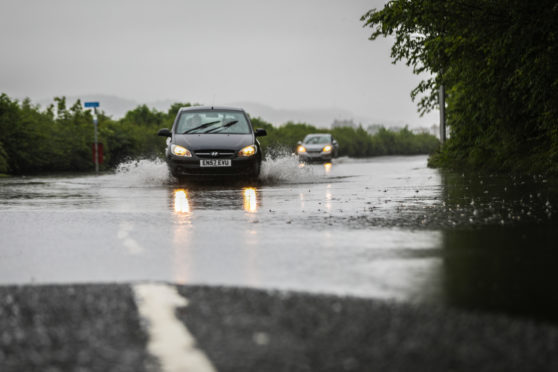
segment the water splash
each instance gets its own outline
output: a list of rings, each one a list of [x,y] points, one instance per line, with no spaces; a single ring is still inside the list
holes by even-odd
[[[259,183],[265,185],[312,183],[323,181],[331,174],[331,166],[327,168],[322,164],[316,164],[310,165],[300,164],[297,157],[289,154],[278,156],[272,159],[268,159],[262,162],[261,172],[259,178]],[[119,164],[115,170],[114,174],[102,176],[104,182],[114,185],[129,186],[157,186],[173,184],[177,184],[178,180],[171,176],[164,160],[159,159],[153,160],[145,159],[129,161]]]
[[[268,159],[263,162],[260,175],[260,181],[264,184],[268,184],[272,185],[279,184],[308,183],[318,182],[326,178],[328,174],[324,169],[323,164],[309,165],[299,163],[298,158],[292,155],[283,155],[272,159]]]
[[[165,161],[158,159],[153,160],[145,159],[129,161],[119,164],[116,169],[114,175],[106,176],[112,181],[118,183],[122,183],[130,185],[166,185],[171,183],[172,178],[169,173]]]

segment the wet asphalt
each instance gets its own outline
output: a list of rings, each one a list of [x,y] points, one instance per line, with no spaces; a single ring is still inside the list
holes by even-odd
[[[507,316],[464,311],[440,306],[409,304],[387,301],[280,291],[268,291],[229,287],[191,286],[178,286],[179,294],[188,299],[189,305],[177,310],[176,315],[188,328],[196,340],[198,348],[204,352],[218,371],[545,371],[558,371],[558,328],[553,325]],[[125,284],[96,284],[86,285],[0,286],[0,370],[4,372],[37,371],[158,371],[160,365],[146,352],[147,336],[138,314],[130,286]]]
[[[442,173],[425,167],[426,157],[362,160],[341,159],[331,167],[293,168],[292,158],[269,162],[259,183],[251,185],[179,185],[170,180],[163,164],[146,162],[100,177],[67,176],[5,179],[0,185],[0,371],[161,371],[160,361],[148,352],[149,326],[139,315],[132,285],[146,282],[171,283],[189,303],[175,312],[217,371],[558,371],[558,294],[555,290],[558,235],[556,213],[558,183],[542,176],[519,178]]]
[[[0,370],[5,372],[38,371],[146,371],[149,359],[145,349],[147,337],[140,327],[138,313],[129,287],[124,285],[97,285],[93,286],[40,286],[0,287]]]

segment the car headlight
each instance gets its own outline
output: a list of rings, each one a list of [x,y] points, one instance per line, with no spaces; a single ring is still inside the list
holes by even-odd
[[[297,149],[297,153],[300,154],[300,153],[304,153],[306,152],[306,148],[304,146],[300,145],[299,145]]]
[[[191,157],[192,155],[190,151],[184,147],[177,145],[172,144],[171,147],[171,153],[177,156]]]
[[[324,146],[322,151],[325,153],[331,152],[332,151],[332,147],[331,145],[328,145]]]
[[[249,145],[241,149],[238,153],[239,156],[244,157],[248,157],[253,155],[257,152],[257,148],[253,145]]]

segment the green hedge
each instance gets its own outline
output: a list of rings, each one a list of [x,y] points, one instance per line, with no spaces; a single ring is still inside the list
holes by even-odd
[[[339,143],[340,151],[340,156],[359,157],[366,157],[388,155],[405,155],[428,154],[435,152],[439,147],[439,142],[437,138],[429,134],[413,134],[407,127],[398,131],[392,131],[381,127],[377,134],[371,135],[362,128],[342,127],[330,130],[317,128],[308,124],[291,122],[279,127],[275,127],[259,118],[252,118],[253,127],[267,129],[268,136],[262,137],[260,141],[266,152],[271,155],[295,152],[297,141],[301,141],[308,133],[331,133]]]
[[[93,125],[91,113],[83,109],[79,99],[69,108],[64,97],[57,97],[51,105],[45,109],[41,109],[26,99],[20,102],[2,94],[0,98],[0,173],[25,174],[40,172],[73,171],[90,171],[94,168],[92,160]],[[293,152],[297,143],[308,133],[323,132],[332,133],[340,145],[340,155],[359,157],[382,155],[430,153],[439,147],[436,137],[421,134],[415,135],[406,128],[398,132],[394,132],[383,129],[377,134],[372,136],[361,128],[338,128],[331,130],[320,129],[304,123],[288,123],[277,128],[259,118],[252,119],[254,127],[267,129],[268,136],[260,139],[267,155],[273,156]],[[104,163],[100,169],[110,169],[127,160],[150,157],[162,157],[165,149],[165,138],[155,135],[159,129],[165,127],[170,128],[180,107],[190,106],[190,103],[174,103],[166,113],[141,105],[130,111],[121,119],[115,120],[100,112],[98,116],[98,130],[99,140],[104,146]]]

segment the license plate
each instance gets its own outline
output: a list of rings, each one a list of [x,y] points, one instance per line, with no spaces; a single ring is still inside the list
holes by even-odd
[[[203,167],[230,167],[231,165],[231,160],[229,159],[204,159],[200,160],[200,166]]]

